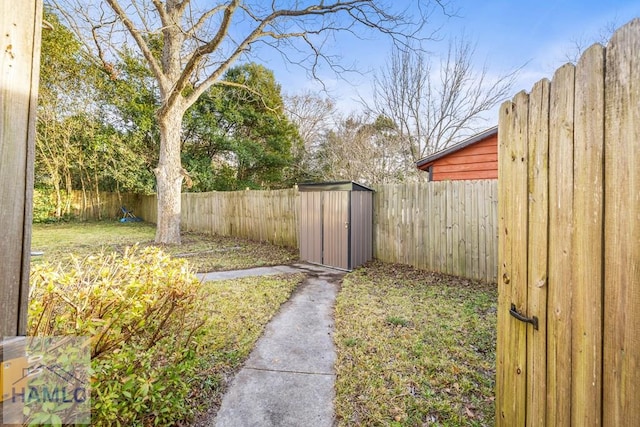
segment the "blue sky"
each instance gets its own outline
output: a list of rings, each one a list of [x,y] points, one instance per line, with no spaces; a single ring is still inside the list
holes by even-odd
[[[566,61],[565,54],[576,39],[591,40],[597,38],[602,29],[612,22],[618,27],[636,17],[640,17],[640,1],[606,0],[595,1],[591,0],[488,0],[482,1],[452,0],[451,7],[457,10],[458,17],[451,18],[437,17],[432,25],[442,25],[441,37],[459,37],[463,34],[476,45],[475,59],[479,68],[486,64],[490,73],[499,75],[524,65],[513,89],[514,94],[521,90],[529,91],[534,83],[544,77],[551,78],[554,71]],[[355,100],[360,96],[367,98],[370,88],[371,72],[383,65],[391,49],[390,42],[383,37],[374,36],[369,40],[358,40],[352,37],[341,36],[330,48],[341,54],[347,63],[354,63],[365,75],[348,75],[349,83],[335,80],[333,76],[327,74],[323,79],[331,95],[338,99],[338,105],[345,112],[358,108]],[[301,70],[270,61],[267,65],[274,70],[278,81],[282,84],[285,93],[296,93],[306,89],[319,90],[319,85],[308,78]],[[447,42],[443,41],[427,46],[436,54],[446,49]],[[392,5],[399,8],[414,7],[417,1],[397,0]]]

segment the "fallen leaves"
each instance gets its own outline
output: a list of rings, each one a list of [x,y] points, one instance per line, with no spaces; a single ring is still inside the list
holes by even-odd
[[[493,386],[495,367],[495,309],[497,298],[496,286],[395,265],[373,262],[345,276],[336,305],[336,330],[334,337],[338,351],[335,408],[339,425],[347,425],[356,418],[361,425],[489,425],[493,424]]]

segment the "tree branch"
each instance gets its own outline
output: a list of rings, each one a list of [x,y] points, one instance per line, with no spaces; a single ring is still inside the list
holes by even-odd
[[[225,8],[223,5],[220,5],[212,9],[211,9],[204,13],[202,15],[198,20],[189,30],[185,31],[185,34],[195,37],[196,32],[199,31],[207,20],[220,11]]]
[[[160,0],[152,0],[153,3],[160,17],[161,22],[163,27],[168,27],[174,23],[172,22],[171,22],[170,18],[166,12],[166,11],[163,4]]]
[[[135,25],[128,17],[126,13],[119,4],[117,0],[106,0],[106,1],[118,16],[136,42],[142,53],[147,61],[163,92],[170,90],[166,77],[163,72],[162,68],[154,56],[153,53]]]
[[[172,105],[179,96],[182,96],[182,92],[191,78],[193,72],[201,61],[204,56],[212,52],[221,44],[228,32],[231,23],[232,17],[239,3],[239,0],[233,0],[225,9],[222,21],[220,27],[210,42],[199,48],[194,51],[185,65],[180,76],[176,82],[167,102],[168,106]],[[195,90],[192,94],[198,93],[196,97],[191,96],[187,97],[186,102],[185,109],[191,106],[204,91],[213,84],[213,81],[219,79],[233,61],[239,57],[242,52],[239,47],[230,58],[226,60],[217,70],[212,73],[215,78],[208,78],[202,83],[205,87],[201,90]]]

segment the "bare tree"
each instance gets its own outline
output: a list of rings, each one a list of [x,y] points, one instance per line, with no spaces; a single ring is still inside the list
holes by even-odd
[[[583,35],[571,39],[571,44],[564,56],[563,60],[576,64],[582,55],[592,44],[597,43],[606,46],[616,30],[616,29],[620,27],[616,20],[608,21],[603,27],[601,27],[597,33],[588,37]]]
[[[374,98],[372,104],[367,107],[377,114],[386,116],[393,120],[398,127],[399,136],[406,146],[407,162],[413,163],[421,158],[445,148],[453,142],[478,130],[479,126],[483,121],[483,115],[509,96],[517,71],[495,78],[491,77],[486,66],[479,70],[473,67],[474,47],[467,41],[451,42],[446,55],[440,62],[432,63],[423,51],[411,49],[394,49],[387,63],[376,76],[374,80]]]
[[[303,93],[285,97],[285,111],[289,118],[297,127],[303,144],[298,147],[292,147],[292,155],[298,168],[297,175],[304,179],[315,179],[319,177],[318,166],[314,160],[314,155],[318,150],[327,134],[335,128],[335,119],[337,115],[336,106],[333,100],[307,91]]]
[[[338,58],[328,54],[325,48],[327,39],[340,32],[358,36],[374,31],[388,35],[398,44],[403,45],[419,31],[426,22],[426,16],[413,17],[409,15],[392,14],[383,2],[374,0],[322,1],[276,1],[134,0],[125,3],[118,0],[105,0],[98,3],[88,0],[50,0],[63,15],[71,26],[92,48],[108,70],[113,70],[111,62],[122,53],[124,47],[133,45],[140,51],[159,86],[161,102],[156,114],[160,132],[159,164],[155,169],[158,198],[158,217],[156,243],[180,243],[181,186],[186,174],[180,163],[180,135],[184,113],[213,84],[228,84],[220,80],[233,63],[265,48],[275,49],[287,60],[306,68],[314,77],[320,66],[327,66],[337,72],[344,71]],[[439,0],[432,0],[421,4],[420,10],[428,13],[440,6]]]
[[[353,114],[339,121],[337,128],[327,133],[316,154],[316,159],[322,169],[322,178],[328,180],[351,180],[370,185],[401,182],[407,178],[407,166],[404,161],[403,147],[398,136],[397,127],[388,117],[380,116],[373,118],[365,114],[357,115]]]

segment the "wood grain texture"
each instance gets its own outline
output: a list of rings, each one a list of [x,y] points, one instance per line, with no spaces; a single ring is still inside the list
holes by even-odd
[[[608,425],[635,426],[640,424],[640,406],[636,403],[640,390],[640,225],[640,37],[640,19],[636,19],[616,32],[606,48],[596,45],[586,50],[576,66],[568,64],[557,70],[551,83],[543,79],[535,85],[529,97],[529,140],[528,195],[518,194],[512,161],[515,157],[513,147],[520,142],[516,99],[504,105],[499,128],[500,204],[499,276],[507,283],[500,283],[498,323],[497,382],[497,423],[505,425],[522,425],[519,410],[526,411],[525,424],[531,426]],[[514,256],[528,257],[527,316],[539,316],[539,330],[527,332],[526,399],[521,400],[517,383],[513,378],[513,354],[520,355],[519,343],[504,311],[508,303],[519,299],[512,275]],[[519,225],[514,204],[528,202],[528,252],[523,255],[513,251],[514,242],[523,238],[509,232]]]
[[[526,425],[531,427],[544,426],[546,410],[546,337],[547,272],[549,231],[549,178],[549,122],[550,82],[544,79],[534,85],[530,95],[529,120],[528,136],[529,140],[528,189],[528,234],[528,284],[527,315],[538,317],[539,326],[537,331],[529,331],[527,338],[527,409]]]
[[[497,271],[497,205],[494,198],[498,183],[494,180],[476,181],[455,181],[377,186],[374,196],[374,257],[385,262],[398,262],[429,270],[443,272],[495,283]]]
[[[605,130],[604,251],[604,335],[603,420],[609,425],[625,426],[638,425],[640,421],[640,406],[637,401],[640,394],[640,170],[640,56],[640,19],[636,19],[615,33],[607,47],[606,56],[605,99]]]
[[[586,51],[576,66],[575,116],[574,144],[573,235],[571,265],[572,286],[571,379],[571,425],[593,426],[600,425],[602,393],[601,369],[602,363],[602,333],[603,311],[602,261],[603,205],[604,106],[604,47],[596,44]]]
[[[571,307],[572,285],[571,268],[573,204],[573,152],[575,69],[573,65],[567,64],[556,71],[551,84],[550,99],[549,160],[549,247],[549,261],[547,323],[547,426],[568,426],[570,422],[571,370]]]
[[[509,313],[510,305],[514,304],[521,313],[527,309],[527,204],[528,134],[528,95],[521,91],[513,100],[502,105],[500,110],[499,127],[499,165],[500,178],[498,183],[499,217],[499,240],[498,309],[496,399],[496,426],[521,426],[525,424],[526,380],[526,324],[511,317]]]
[[[0,53],[0,177],[3,183],[0,187],[0,225],[3,231],[3,237],[0,241],[0,300],[3,304],[3,309],[0,313],[0,333],[4,336],[24,335],[26,331],[30,249],[30,234],[32,215],[33,170],[35,138],[36,107],[39,75],[42,4],[40,0],[22,2],[18,8],[11,2],[0,2],[0,23],[2,42]]]

